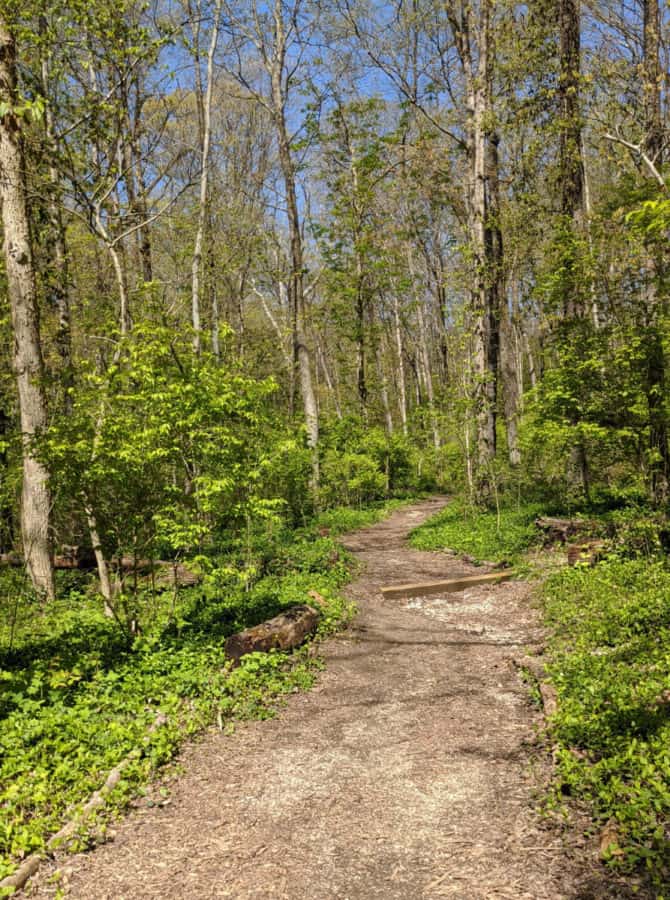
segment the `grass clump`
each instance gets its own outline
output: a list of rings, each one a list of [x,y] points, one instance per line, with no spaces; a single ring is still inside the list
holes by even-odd
[[[650,873],[658,885],[670,886],[670,573],[662,561],[610,559],[591,569],[580,567],[563,570],[549,577],[542,589],[546,620],[552,632],[550,676],[558,692],[559,706],[551,724],[552,735],[559,743],[557,787],[553,802],[561,804],[566,794],[589,805],[597,824],[613,823],[618,838],[608,853],[611,864],[629,871],[641,867]]]
[[[369,526],[383,519],[391,512],[407,504],[408,499],[393,499],[358,508],[352,507],[337,507],[320,513],[316,520],[316,527],[323,529],[327,529],[330,535],[335,536]]]
[[[419,550],[432,550],[449,549],[457,553],[471,556],[477,562],[483,561],[516,563],[524,553],[540,540],[539,532],[533,523],[535,518],[543,512],[542,507],[535,504],[528,504],[504,506],[498,510],[486,510],[476,507],[459,498],[449,503],[447,507],[413,532],[410,539],[411,545]]]

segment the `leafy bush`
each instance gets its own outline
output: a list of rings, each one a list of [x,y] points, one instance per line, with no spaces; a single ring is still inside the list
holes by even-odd
[[[277,386],[271,379],[260,381],[220,365],[208,355],[194,356],[187,335],[138,321],[131,334],[120,340],[118,360],[100,376],[91,363],[80,372],[70,415],[54,421],[37,446],[51,472],[60,516],[82,518],[85,507],[92,509],[108,556],[126,553],[146,557],[191,555],[209,545],[221,527],[243,524],[246,518],[273,515],[280,495],[267,495],[264,484],[282,456],[283,436],[273,431],[266,402]]]
[[[391,496],[416,491],[425,487],[432,480],[421,476],[419,452],[407,436],[396,433],[389,435],[380,427],[370,427],[354,416],[324,424],[321,443],[321,472],[322,476],[321,501],[323,506],[352,505],[362,505]]]

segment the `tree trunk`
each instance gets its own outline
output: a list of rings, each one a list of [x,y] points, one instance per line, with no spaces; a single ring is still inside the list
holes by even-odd
[[[274,10],[275,44],[269,71],[272,89],[272,108],[278,144],[279,160],[286,194],[290,247],[291,275],[289,285],[289,302],[291,309],[294,350],[303,404],[308,443],[312,457],[311,490],[316,501],[319,484],[319,420],[317,403],[313,385],[310,355],[306,340],[303,245],[297,198],[295,170],[291,153],[290,141],[286,119],[286,89],[283,82],[286,57],[286,38],[283,18],[284,14],[280,0],[276,0]]]
[[[54,157],[56,150],[52,104],[47,103],[44,115],[45,136],[50,156],[49,171],[50,190],[48,200],[49,234],[49,257],[47,283],[51,301],[57,312],[58,320],[56,335],[56,345],[62,367],[61,376],[64,393],[64,409],[69,412],[72,404],[71,389],[73,385],[72,350],[70,314],[70,291],[68,257],[63,218],[61,213],[59,176]],[[41,65],[42,94],[46,98],[51,97],[49,60],[45,50]],[[40,17],[40,31],[44,32],[46,28],[45,18]]]
[[[501,324],[501,367],[504,411],[506,428],[508,456],[509,462],[512,467],[519,466],[521,459],[518,444],[518,423],[521,388],[518,378],[519,367],[517,359],[515,333],[515,323],[507,305],[503,303],[503,314]],[[513,310],[517,305],[515,297],[513,304]],[[516,293],[516,283],[512,289]]]
[[[659,255],[650,253],[647,265],[649,275],[646,300],[646,367],[645,376],[649,423],[650,477],[652,500],[659,505],[668,500],[670,473],[670,453],[668,441],[668,425],[665,407],[666,399],[666,363],[663,337],[664,299],[659,290],[659,283],[665,275],[663,262]],[[644,147],[645,153],[660,172],[663,164],[663,126],[661,88],[660,46],[661,38],[661,18],[658,0],[643,0],[643,36],[644,58],[643,62],[645,134]]]
[[[477,492],[481,499],[487,499],[491,491],[492,466],[496,454],[497,390],[499,359],[499,327],[503,272],[502,261],[503,249],[499,218],[498,138],[491,126],[493,49],[491,43],[490,0],[483,0],[477,14],[470,6],[463,25],[453,24],[465,77],[468,109],[467,138],[469,173],[467,188],[467,213],[474,259],[474,288],[472,298],[474,325],[474,396],[476,431],[476,476]],[[477,45],[476,62],[471,42],[476,35]]]
[[[400,314],[399,302],[396,289],[394,290],[393,301],[394,327],[394,332],[398,361],[398,401],[401,423],[403,434],[407,435],[408,431],[407,398],[406,395],[406,384],[404,360],[404,351],[402,338]]]
[[[196,354],[200,354],[202,326],[201,322],[200,285],[204,238],[207,221],[208,188],[209,174],[211,134],[211,117],[214,75],[214,57],[218,42],[222,0],[217,0],[214,9],[214,18],[207,59],[207,81],[204,98],[198,97],[202,107],[201,114],[202,122],[201,165],[198,221],[192,263],[192,309],[193,347]],[[195,63],[199,67],[199,59]]]
[[[560,0],[559,14],[560,40],[560,66],[559,89],[562,125],[560,135],[561,211],[567,218],[581,225],[583,218],[585,189],[584,184],[584,169],[582,157],[582,134],[580,100],[581,34],[580,0]],[[566,315],[572,316],[579,312],[579,305],[574,296],[567,296],[565,303]]]
[[[393,418],[389,401],[388,384],[383,362],[381,348],[378,341],[375,347],[375,360],[378,378],[380,386],[380,394],[386,430],[388,435],[392,435],[394,431],[394,427]]]
[[[23,451],[23,474],[21,516],[23,546],[28,572],[35,590],[42,596],[51,599],[55,596],[52,547],[50,527],[51,499],[48,470],[33,452],[32,439],[47,425],[47,410],[43,382],[43,364],[40,341],[36,281],[26,198],[26,183],[20,120],[13,110],[18,103],[16,73],[16,44],[4,17],[0,13],[0,101],[7,110],[0,121],[0,191],[4,237],[4,252],[14,338],[13,366],[18,389]]]

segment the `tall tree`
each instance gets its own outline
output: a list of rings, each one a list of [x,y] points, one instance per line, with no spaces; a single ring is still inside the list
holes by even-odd
[[[200,70],[200,51],[198,45],[201,25],[202,9],[196,11],[198,20],[194,28],[196,44],[194,48],[196,75],[196,101],[198,105],[198,115],[201,152],[201,167],[197,225],[191,272],[191,305],[195,353],[201,353],[201,273],[205,232],[209,220],[208,211],[211,153],[212,125],[212,101],[214,89],[214,61],[218,43],[222,0],[216,0],[213,9],[213,18],[206,61],[205,77],[206,81],[203,92],[202,78]]]
[[[33,440],[47,424],[47,408],[43,382],[44,374],[39,327],[36,278],[26,196],[26,175],[22,139],[22,113],[27,113],[30,108],[20,97],[17,88],[16,43],[7,18],[0,13],[0,187],[5,259],[14,338],[14,372],[17,381],[23,449],[23,472],[21,514],[22,543],[27,567],[33,585],[39,594],[51,600],[55,594],[50,518],[52,501],[47,467],[36,457]]]
[[[307,339],[307,309],[305,287],[305,259],[301,217],[298,200],[298,169],[293,150],[293,136],[289,124],[289,104],[302,71],[309,42],[303,31],[307,17],[310,32],[316,29],[316,7],[310,7],[308,15],[301,0],[292,0],[288,3],[277,0],[270,7],[254,0],[250,5],[238,9],[228,2],[225,8],[226,27],[234,44],[232,55],[236,62],[227,66],[230,72],[269,113],[274,127],[281,175],[284,187],[286,221],[288,226],[290,273],[288,281],[288,296],[292,327],[294,357],[299,379],[308,443],[312,457],[312,489],[315,497],[319,482],[319,414],[312,372],[311,355]],[[254,64],[261,66],[266,81],[253,78]]]
[[[663,285],[664,263],[661,254],[652,252],[649,259],[650,280],[647,287],[646,332],[646,391],[649,410],[651,491],[655,502],[661,503],[667,500],[670,483],[670,453],[666,407],[666,365],[662,324],[666,306]],[[664,141],[662,105],[661,46],[661,20],[659,0],[643,0],[643,62],[644,154],[653,169],[662,174]]]
[[[500,334],[500,313],[503,294],[503,249],[500,213],[498,135],[494,127],[493,84],[495,53],[491,0],[481,0],[480,4],[461,3],[459,10],[448,13],[465,81],[466,127],[466,145],[468,168],[466,206],[475,270],[475,285],[472,295],[474,334],[475,398],[477,433],[477,479],[479,492],[485,497],[490,490],[491,468],[496,452],[497,395]]]

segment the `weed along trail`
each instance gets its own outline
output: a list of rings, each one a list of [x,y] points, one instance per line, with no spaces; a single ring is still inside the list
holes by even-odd
[[[182,754],[183,775],[173,782],[169,804],[142,802],[116,829],[115,839],[86,854],[58,859],[59,881],[45,868],[31,888],[32,896],[67,896],[83,900],[135,898],[285,898],[289,900],[453,898],[503,898],[536,900],[606,896],[584,886],[588,878],[579,847],[572,849],[557,831],[546,828],[533,808],[532,740],[539,717],[508,657],[542,640],[526,584],[517,581],[469,586],[462,592],[411,599],[382,596],[381,587],[465,576],[483,572],[448,554],[412,550],[406,535],[447,501],[434,499],[396,510],[386,521],[346,537],[343,542],[362,564],[360,576],[347,590],[361,610],[352,629],[324,644],[325,668],[313,690],[295,695],[274,719],[240,725],[231,736],[214,729]]]

